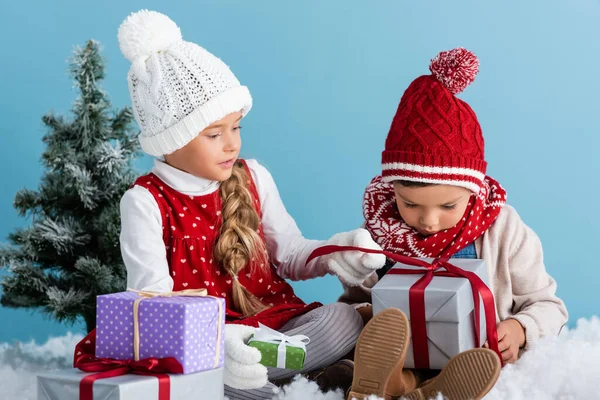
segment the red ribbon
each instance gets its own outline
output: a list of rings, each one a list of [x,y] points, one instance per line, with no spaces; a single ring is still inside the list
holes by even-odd
[[[450,263],[447,258],[437,258],[431,263],[415,258],[384,251],[348,246],[327,245],[315,249],[307,259],[306,264],[317,257],[343,251],[358,251],[375,254],[382,254],[394,261],[413,266],[422,267],[426,271],[410,269],[393,268],[387,273],[394,275],[416,274],[423,275],[409,290],[409,307],[415,368],[422,368],[429,369],[429,359],[425,305],[425,290],[434,276],[456,277],[468,279],[472,288],[475,318],[474,329],[477,348],[481,345],[479,340],[480,324],[480,295],[483,300],[487,339],[489,347],[502,359],[498,346],[498,337],[496,325],[496,316],[494,298],[492,293],[482,280],[475,273],[464,270]],[[442,267],[446,271],[439,271]]]
[[[170,400],[170,379],[168,373],[183,373],[183,367],[174,357],[160,358],[148,358],[137,361],[129,360],[119,360],[107,358],[99,358],[95,356],[95,330],[94,330],[75,346],[74,367],[86,372],[97,372],[96,374],[88,375],[83,378],[80,383],[80,400],[93,400],[93,384],[95,380],[114,377],[133,373],[133,374],[154,376],[158,378],[159,382],[159,387],[158,400]]]

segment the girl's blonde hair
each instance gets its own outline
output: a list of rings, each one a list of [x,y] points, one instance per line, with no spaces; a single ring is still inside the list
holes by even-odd
[[[258,233],[260,218],[254,206],[253,198],[249,188],[249,177],[244,165],[241,161],[236,161],[231,177],[220,184],[220,194],[222,201],[222,214],[223,222],[220,235],[214,246],[214,257],[217,264],[222,266],[232,278],[232,290],[234,306],[245,316],[251,316],[267,308],[259,299],[248,291],[238,280],[238,274],[249,265],[252,273],[255,266],[259,265],[264,273],[269,270],[268,257],[264,241]]]

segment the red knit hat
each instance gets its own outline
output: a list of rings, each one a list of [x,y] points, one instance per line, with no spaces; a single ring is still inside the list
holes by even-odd
[[[485,175],[487,164],[484,159],[484,141],[480,125],[474,112],[468,104],[454,96],[467,87],[474,79],[478,71],[479,62],[474,54],[463,48],[458,48],[438,54],[431,62],[429,68],[432,74],[422,76],[414,80],[404,93],[389,131],[382,156],[383,181],[389,182],[404,180],[438,184],[446,184],[464,187],[478,194]]]

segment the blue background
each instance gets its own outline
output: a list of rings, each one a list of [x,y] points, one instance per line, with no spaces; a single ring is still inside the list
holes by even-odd
[[[207,1],[29,1],[1,1],[0,46],[2,53],[0,65],[0,241],[4,241],[9,232],[30,222],[17,216],[12,204],[16,191],[24,187],[35,188],[43,171],[39,162],[44,131],[40,117],[49,110],[68,113],[76,94],[67,73],[66,61],[75,45],[82,45],[91,37],[102,42],[109,70],[104,85],[116,107],[129,104],[126,76],[129,65],[119,51],[116,36],[118,26],[129,13],[146,7],[168,14],[181,28],[185,39],[199,43],[224,60],[253,94],[255,105],[245,122],[243,156],[257,158],[272,171],[287,208],[307,237],[325,239],[337,232],[357,228],[361,222],[361,200],[364,187],[380,168],[380,151],[402,92],[415,77],[428,72],[428,61],[440,51],[463,45],[480,57],[480,72],[474,84],[460,96],[475,109],[485,133],[488,172],[508,189],[509,201],[541,238],[545,248],[547,269],[558,280],[559,295],[567,302],[572,324],[579,318],[597,314],[600,270],[596,255],[599,239],[600,105],[600,1],[592,0],[414,1],[391,0],[374,2],[305,0],[300,2],[211,0]],[[0,341],[40,339],[83,328],[60,325],[28,311],[0,308]],[[335,277],[293,284],[304,300],[334,301],[341,288]],[[151,158],[145,157],[136,162],[141,171],[151,167]]]

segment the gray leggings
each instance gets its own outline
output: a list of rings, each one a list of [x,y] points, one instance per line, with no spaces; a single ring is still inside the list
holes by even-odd
[[[289,335],[304,334],[310,338],[310,342],[307,346],[307,356],[302,371],[286,369],[268,368],[268,375],[270,380],[275,380],[288,378],[303,372],[308,372],[329,366],[350,352],[355,345],[363,326],[362,318],[358,312],[350,305],[343,303],[333,303],[318,308],[291,320],[282,327],[280,331]],[[276,386],[270,382],[264,388],[248,390],[240,390],[225,386],[225,395],[232,400],[242,399],[255,400],[272,399],[275,394],[274,390]]]

